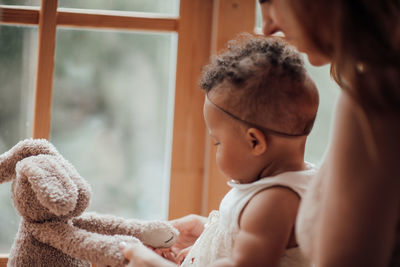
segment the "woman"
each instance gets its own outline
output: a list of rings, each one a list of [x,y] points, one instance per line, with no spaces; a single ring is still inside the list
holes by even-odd
[[[308,194],[301,205],[297,230],[298,241],[306,254],[317,267],[334,266],[400,266],[400,234],[399,230],[400,212],[400,170],[398,169],[400,145],[400,4],[398,0],[264,0],[260,0],[263,17],[263,33],[268,36],[280,30],[285,34],[285,38],[302,52],[306,53],[311,63],[317,66],[332,62],[332,75],[343,90],[337,108],[332,142],[318,176],[313,182]],[[182,230],[182,240],[199,232],[201,218],[187,217],[177,222],[178,229]],[[137,262],[147,257],[152,258],[151,254],[141,255],[127,248],[125,255]],[[182,241],[176,246],[177,252],[191,243]]]
[[[297,236],[300,244],[309,258],[318,266],[400,266],[399,242],[400,174],[399,165],[400,132],[400,1],[384,0],[380,1],[364,0],[353,1],[345,0],[273,0],[260,1],[263,15],[263,33],[269,35],[281,30],[285,35],[286,39],[307,55],[313,66],[332,62],[332,75],[343,90],[338,104],[332,143],[318,176],[314,181],[307,196],[303,201],[298,219]]]

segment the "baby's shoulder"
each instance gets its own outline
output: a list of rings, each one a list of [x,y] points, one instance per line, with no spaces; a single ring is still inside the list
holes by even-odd
[[[276,186],[263,190],[262,190],[256,194],[251,198],[243,209],[239,220],[242,227],[247,224],[264,225],[267,221],[269,225],[273,221],[279,222],[281,220],[293,223],[296,216],[300,201],[299,195],[289,188],[281,186]]]
[[[277,185],[265,189],[258,192],[249,200],[247,206],[253,207],[258,209],[264,208],[268,209],[274,207],[284,207],[290,205],[298,205],[300,198],[296,192],[292,189],[285,186]]]

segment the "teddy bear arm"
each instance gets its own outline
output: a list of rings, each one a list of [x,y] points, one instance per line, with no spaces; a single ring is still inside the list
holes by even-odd
[[[92,232],[110,235],[124,235],[133,236],[141,240],[145,244],[155,248],[172,246],[177,240],[179,233],[169,222],[163,221],[146,221],[135,219],[125,219],[120,217],[109,215],[102,215],[95,213],[86,213],[73,219],[73,224],[78,227]]]
[[[75,258],[86,260],[99,265],[112,266],[124,266],[124,258],[119,248],[119,244],[122,242],[128,243],[141,243],[138,239],[128,236],[110,236],[93,233],[80,229],[69,224],[50,224],[45,224],[35,225],[32,230],[33,236],[39,241],[55,248]]]
[[[144,223],[138,220],[129,219],[129,220],[120,217],[109,215],[105,215],[99,214],[92,212],[87,212],[78,217],[72,218],[73,225],[79,228],[95,233],[110,235],[126,235],[133,236],[140,239],[144,228],[143,225]]]

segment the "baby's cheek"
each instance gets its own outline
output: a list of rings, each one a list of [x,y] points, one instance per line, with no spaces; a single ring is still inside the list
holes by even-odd
[[[217,166],[221,172],[222,171],[225,175],[227,175],[226,171],[226,167],[227,161],[226,163],[226,158],[223,153],[223,149],[221,147],[217,147],[216,158],[216,162]]]
[[[225,150],[222,148],[220,148],[218,154],[217,152],[216,160],[217,166],[219,169],[224,175],[225,176],[229,178],[232,178],[237,176],[237,163],[235,157],[235,155],[232,155],[229,151]]]
[[[215,159],[217,164],[217,166],[220,170],[223,166],[221,165],[222,159],[220,150],[217,146],[216,151],[216,155]]]

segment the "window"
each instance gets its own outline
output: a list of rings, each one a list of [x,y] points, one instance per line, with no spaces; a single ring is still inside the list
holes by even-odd
[[[1,0],[0,3],[0,4],[9,5],[17,5],[34,6],[39,6],[40,4],[40,0]]]
[[[148,33],[67,29],[58,29],[57,34],[50,139],[64,156],[70,161],[91,184],[93,192],[91,210],[123,216],[147,219],[168,218],[169,167],[171,148],[171,136],[173,113],[173,102],[176,50],[176,37],[174,33]]]
[[[31,135],[32,121],[30,114],[32,114],[37,52],[37,28],[33,27],[21,27],[0,25],[0,78],[1,82],[0,87],[0,149],[1,153],[7,150],[21,139],[25,139]],[[0,184],[0,208],[2,215],[0,218],[0,253],[9,250],[12,241],[17,231],[19,219],[12,204],[11,197],[11,183]]]
[[[38,39],[40,28],[40,1],[4,1],[1,9],[0,44],[1,65],[0,106],[0,148],[3,153],[20,140],[28,137],[49,138],[64,155],[92,185],[93,195],[89,210],[142,219],[168,219],[168,206],[175,80],[177,53],[177,20],[178,0],[169,0],[163,4],[156,1],[106,1],[91,3],[99,8],[133,11],[127,12],[97,10],[58,9],[60,21],[50,20],[42,23],[55,30],[54,36],[44,34]],[[0,194],[2,215],[0,221],[0,253],[8,252],[18,228],[19,217],[12,205],[10,190],[11,182],[0,185]],[[88,27],[63,27],[62,20],[73,20],[78,15],[77,24],[89,23]],[[44,1],[43,11],[55,15],[57,1]],[[59,6],[79,7],[79,1],[60,1]],[[97,15],[105,16],[106,26],[90,19]],[[136,13],[138,11],[151,11],[159,14]],[[51,114],[46,113],[47,107],[51,107]],[[35,104],[35,93],[40,96]],[[37,64],[42,68],[37,72]],[[41,43],[48,47],[40,47]]]
[[[78,0],[59,0],[59,7],[71,8],[88,9],[112,10],[125,11],[145,12],[160,13],[164,13],[174,15],[178,15],[179,11],[179,1],[175,0],[137,0],[133,1],[121,0],[115,0],[111,1],[107,0],[88,0],[84,1]]]

